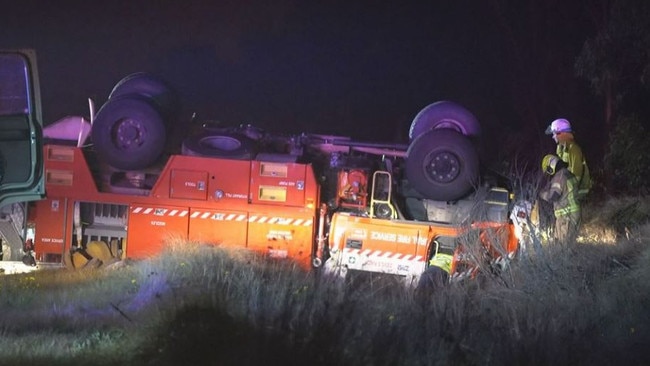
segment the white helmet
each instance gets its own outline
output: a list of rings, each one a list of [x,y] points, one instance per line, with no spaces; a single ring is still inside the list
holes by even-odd
[[[563,132],[572,132],[572,130],[570,122],[566,119],[561,118],[553,121],[552,122],[547,128],[544,134],[551,135]]]

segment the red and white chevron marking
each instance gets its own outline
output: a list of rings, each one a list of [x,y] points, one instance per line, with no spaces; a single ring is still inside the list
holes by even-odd
[[[212,219],[220,221],[231,221],[252,223],[281,225],[292,226],[301,226],[308,227],[313,225],[313,219],[305,218],[296,218],[275,216],[257,215],[250,215],[239,213],[228,213],[209,211],[193,211],[189,217],[193,219]],[[144,207],[134,207],[130,213],[137,214],[164,216],[169,216],[184,217],[189,214],[189,210],[177,209],[171,209]]]
[[[312,219],[304,219],[284,217],[259,215],[253,215],[247,216],[246,214],[236,213],[203,212],[195,211],[191,214],[190,218],[207,219],[212,219],[222,221],[233,221],[242,222],[247,221],[248,223],[271,224],[293,226],[310,226],[314,223]]]
[[[310,219],[293,218],[270,216],[256,215],[252,215],[248,219],[249,223],[272,224],[280,225],[297,226],[312,226],[314,220]]]
[[[406,254],[375,250],[365,249],[358,249],[344,248],[343,252],[349,255],[351,254],[364,257],[371,258],[406,261],[424,261],[423,256],[419,255],[414,255]]]
[[[206,212],[197,211],[193,211],[189,218],[197,219],[195,218],[202,219],[212,219],[222,221],[235,221],[240,222],[247,221],[247,214],[224,213]]]
[[[134,207],[131,211],[131,213],[136,214],[152,215],[161,216],[170,216],[183,217],[188,215],[189,211],[182,209],[168,209],[162,208],[140,207]]]

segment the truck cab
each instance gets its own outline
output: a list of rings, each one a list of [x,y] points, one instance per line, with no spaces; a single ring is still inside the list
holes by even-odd
[[[20,261],[26,236],[24,225],[27,215],[27,202],[41,199],[45,196],[43,156],[42,118],[37,68],[35,52],[31,50],[0,50],[0,273],[14,273],[23,265]]]
[[[329,259],[325,263],[325,274],[344,280],[349,271],[380,273],[401,276],[409,286],[417,284],[422,276],[427,274],[429,267],[438,265],[437,257],[446,256],[450,258],[449,267],[444,270],[453,282],[476,276],[479,270],[504,264],[514,257],[519,247],[518,239],[514,232],[514,226],[509,219],[511,204],[510,192],[505,188],[494,186],[479,187],[467,197],[451,202],[430,200],[421,197],[414,201],[421,206],[398,197],[411,192],[403,189],[404,184],[395,185],[390,171],[375,171],[370,182],[369,203],[366,211],[335,212],[331,217],[328,238]]]

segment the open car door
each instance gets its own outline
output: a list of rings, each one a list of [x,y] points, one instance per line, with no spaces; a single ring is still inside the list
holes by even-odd
[[[31,50],[16,50],[8,51],[0,50],[0,207],[13,203],[37,200],[44,197],[43,169],[43,158],[42,115],[35,52]]]

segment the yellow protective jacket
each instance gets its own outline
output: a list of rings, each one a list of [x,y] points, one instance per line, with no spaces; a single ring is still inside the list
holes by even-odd
[[[540,198],[553,204],[555,217],[559,217],[574,214],[578,214],[580,210],[578,199],[577,178],[566,168],[562,168],[553,175],[545,188],[539,193]]]
[[[429,262],[429,265],[438,267],[442,269],[449,274],[451,270],[451,266],[453,259],[453,255],[441,253],[437,253]]]
[[[575,141],[567,141],[558,143],[556,150],[557,156],[562,160],[567,163],[569,171],[575,176],[578,187],[578,197],[582,198],[586,196],[592,186],[592,183],[589,170],[581,148]]]

